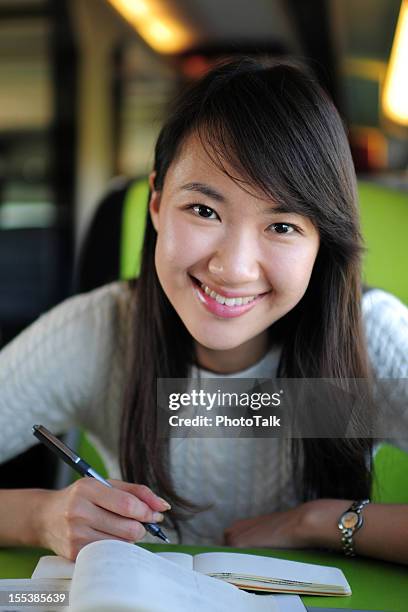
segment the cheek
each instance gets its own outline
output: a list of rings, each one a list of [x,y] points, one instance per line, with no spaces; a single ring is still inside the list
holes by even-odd
[[[300,299],[303,295],[307,288],[313,268],[317,253],[317,248],[293,248],[283,252],[278,252],[270,259],[270,263],[268,267],[268,274],[271,285],[274,289],[275,295],[280,294],[283,298],[294,299]]]
[[[196,231],[192,231],[191,225],[185,224],[179,221],[176,223],[170,218],[165,220],[163,227],[167,229],[158,233],[156,247],[156,267],[160,275],[160,271],[168,273],[183,272],[184,274],[193,266],[208,256],[208,241]]]

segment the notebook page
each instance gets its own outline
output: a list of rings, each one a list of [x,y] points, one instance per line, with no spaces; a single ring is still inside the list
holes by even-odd
[[[71,579],[75,564],[64,557],[47,555],[40,558],[37,565],[32,574],[32,578],[54,578]]]
[[[161,557],[179,565],[179,566],[184,567],[191,570],[193,569],[193,557],[189,554],[173,552],[160,552],[155,554]]]
[[[81,550],[77,558],[70,596],[70,612],[138,612],[167,612],[171,611],[184,612],[209,612],[229,612],[232,605],[235,612],[279,612],[273,597],[264,598],[245,593],[233,586],[186,569],[137,546],[119,541],[104,540],[89,544]]]
[[[56,578],[71,579],[75,565],[75,563],[63,557],[54,555],[50,555],[41,557],[36,566],[31,577],[34,578]],[[170,552],[155,553],[161,557],[169,560],[181,566],[189,569],[193,569],[193,557],[187,553]]]
[[[305,582],[313,584],[335,585],[341,586],[349,593],[350,588],[342,571],[337,568],[278,559],[270,557],[263,557],[252,555],[220,552],[222,553],[205,553],[194,556],[194,568],[198,571],[206,574],[221,573],[229,573],[268,577],[284,580],[289,580]]]

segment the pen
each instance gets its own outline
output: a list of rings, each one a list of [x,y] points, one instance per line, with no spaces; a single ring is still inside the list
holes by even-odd
[[[71,467],[83,476],[94,478],[106,486],[113,488],[113,485],[106,480],[99,474],[86,462],[42,425],[33,425],[33,434],[38,440],[49,448],[53,452],[58,455]],[[157,523],[142,523],[148,532],[170,544],[170,541],[161,529]]]

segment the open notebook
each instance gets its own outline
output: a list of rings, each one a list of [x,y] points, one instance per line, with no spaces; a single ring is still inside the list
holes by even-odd
[[[351,595],[351,589],[342,571],[338,568],[297,562],[268,557],[228,552],[214,552],[204,553],[193,556],[188,554],[175,552],[161,552],[154,555],[171,561],[181,567],[214,577],[233,584],[241,588],[253,591],[342,596]],[[41,558],[34,572],[32,577],[61,578],[71,578],[75,564],[60,557],[48,556]],[[123,554],[134,550],[134,545],[123,544]]]
[[[32,576],[31,585],[55,584],[55,590],[70,590],[70,612],[120,612],[140,610],[147,612],[189,611],[193,609],[199,612],[211,609],[217,612],[229,610],[234,606],[234,612],[246,611],[301,612],[305,609],[299,597],[287,595],[258,595],[239,590],[235,585],[253,590],[329,594],[351,594],[350,588],[341,571],[333,568],[250,555],[225,552],[200,554],[194,557],[180,553],[152,553],[139,546],[112,540],[103,540],[87,545],[79,554],[75,564],[60,557],[50,556],[41,558]]]

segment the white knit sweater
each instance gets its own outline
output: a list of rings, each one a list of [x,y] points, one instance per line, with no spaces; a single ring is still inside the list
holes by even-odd
[[[37,443],[31,432],[33,423],[41,423],[52,431],[62,433],[75,426],[83,427],[101,455],[111,477],[121,478],[118,463],[118,439],[120,414],[129,362],[131,317],[129,312],[130,292],[125,283],[112,283],[89,293],[71,298],[44,315],[0,353],[0,463]],[[209,544],[221,543],[223,530],[235,520],[287,508],[296,503],[285,446],[277,439],[172,438],[170,448],[171,469],[175,485],[182,495],[199,504],[213,504],[210,509],[201,513],[182,525],[183,543]],[[378,378],[408,378],[408,310],[399,300],[380,290],[373,290],[363,297],[363,311],[369,355]],[[269,378],[276,370],[279,359],[279,350],[272,350],[258,364],[230,376]],[[192,366],[191,377],[217,377],[213,373]],[[398,445],[407,448],[407,441],[399,440]]]

